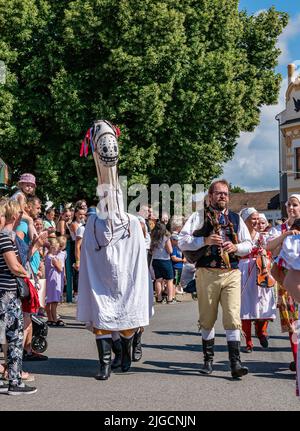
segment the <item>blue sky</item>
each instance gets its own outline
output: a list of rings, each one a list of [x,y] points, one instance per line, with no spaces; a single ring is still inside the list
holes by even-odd
[[[271,190],[279,188],[278,165],[278,125],[275,119],[275,115],[284,109],[284,99],[287,86],[287,65],[300,59],[300,0],[240,0],[240,10],[245,9],[250,14],[254,14],[260,11],[268,9],[274,5],[277,10],[288,12],[290,16],[289,24],[277,41],[282,53],[279,58],[278,65],[275,70],[283,75],[283,79],[277,106],[264,106],[261,110],[261,118],[260,125],[251,133],[242,133],[238,141],[233,159],[224,166],[224,171],[223,176],[227,179],[234,185],[238,185],[242,187],[247,191]]]

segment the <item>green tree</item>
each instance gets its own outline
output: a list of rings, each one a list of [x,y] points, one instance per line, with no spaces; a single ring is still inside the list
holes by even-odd
[[[0,87],[0,154],[13,169],[13,180],[23,171],[31,171],[38,176],[38,192],[56,201],[70,200],[85,196],[92,198],[95,194],[96,174],[91,155],[86,159],[79,159],[80,142],[93,119],[106,118],[119,125],[122,133],[120,140],[121,154],[120,173],[129,177],[129,183],[208,183],[222,172],[222,165],[233,156],[236,141],[241,131],[252,131],[259,122],[260,107],[277,101],[281,77],[273,72],[280,52],[276,47],[277,38],[287,23],[287,14],[278,12],[273,8],[255,17],[238,11],[238,0],[145,0],[138,2],[131,0],[12,0],[0,0],[0,59],[6,61],[8,72],[6,85]]]
[[[244,189],[239,186],[233,186],[230,182],[230,192],[233,193],[245,193],[246,191]]]

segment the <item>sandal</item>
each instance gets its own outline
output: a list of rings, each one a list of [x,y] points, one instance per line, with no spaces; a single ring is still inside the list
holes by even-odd
[[[35,381],[35,377],[31,374],[27,372],[23,371],[22,370],[21,379],[28,382],[30,382]]]
[[[57,324],[53,321],[47,321],[46,324],[51,327],[56,325]]]
[[[35,380],[34,376],[27,372],[23,371],[21,373],[21,379],[30,382]],[[4,372],[2,374],[2,379],[6,381],[10,380],[9,379],[8,375],[8,371],[7,366],[4,366]]]
[[[173,299],[171,300],[167,300],[167,304],[176,304],[177,301]]]
[[[59,319],[55,322],[54,323],[55,325],[60,327],[64,327],[65,326],[65,322],[63,320]]]

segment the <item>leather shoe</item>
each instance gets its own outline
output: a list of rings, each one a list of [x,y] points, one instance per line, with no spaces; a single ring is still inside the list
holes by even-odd
[[[260,343],[263,348],[268,348],[268,340],[266,336],[265,335],[261,335],[259,338]]]

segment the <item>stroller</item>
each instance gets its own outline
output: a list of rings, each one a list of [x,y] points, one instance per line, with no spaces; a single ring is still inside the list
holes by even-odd
[[[42,353],[46,351],[48,346],[48,342],[47,342],[46,338],[48,334],[48,327],[46,323],[41,318],[34,314],[32,314],[31,317],[33,328],[33,334],[32,341],[31,345],[33,350],[38,353]]]

